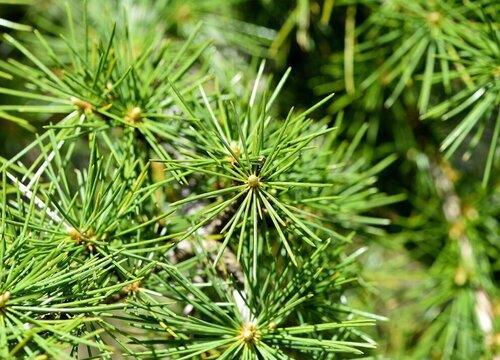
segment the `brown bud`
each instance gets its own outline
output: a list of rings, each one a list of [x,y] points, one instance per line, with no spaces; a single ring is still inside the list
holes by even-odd
[[[88,102],[75,97],[71,97],[70,100],[72,103],[74,105],[84,112],[87,113],[92,113],[92,112],[94,109],[93,105]]]

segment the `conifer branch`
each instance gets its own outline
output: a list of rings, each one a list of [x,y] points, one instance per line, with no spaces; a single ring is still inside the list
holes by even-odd
[[[444,170],[439,164],[431,164],[431,172],[439,194],[443,199],[443,212],[446,219],[450,225],[450,237],[457,241],[461,258],[460,265],[455,276],[455,282],[462,284],[466,282],[468,274],[472,274],[478,271],[476,263],[474,251],[471,241],[465,232],[464,219],[467,215],[463,214],[463,206],[459,198],[454,189],[454,186],[449,173],[454,171],[451,169]],[[485,346],[490,347],[493,342],[493,316],[492,303],[488,294],[484,288],[479,287],[474,291],[475,303],[475,310],[478,324],[483,334]]]

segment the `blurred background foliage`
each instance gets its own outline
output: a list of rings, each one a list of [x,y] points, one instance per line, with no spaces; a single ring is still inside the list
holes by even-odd
[[[213,47],[202,55],[201,65],[221,79],[221,86],[236,86],[233,74],[256,74],[261,57],[267,60],[265,75],[276,84],[289,66],[292,70],[277,106],[285,117],[289,106],[305,110],[327,94],[335,93],[334,101],[326,110],[313,113],[317,120],[333,123],[338,116],[343,116],[341,138],[347,142],[360,141],[359,151],[365,161],[374,163],[392,154],[397,157],[380,172],[377,187],[390,195],[398,195],[402,200],[372,211],[391,220],[376,236],[359,236],[352,247],[369,246],[361,258],[363,286],[352,294],[359,306],[389,319],[378,323],[373,335],[380,347],[372,354],[378,358],[411,359],[491,359],[498,355],[500,344],[499,324],[500,302],[496,280],[499,276],[499,253],[500,183],[498,178],[500,79],[500,61],[499,2],[492,0],[210,0],[89,0],[88,19],[92,33],[108,33],[111,23],[128,14],[131,49],[140,54],[148,40],[157,39],[173,42],[187,39],[197,26],[196,44],[211,43]],[[33,52],[42,58],[47,55],[34,39],[33,28],[44,32],[55,49],[65,44],[59,34],[71,32],[68,14],[73,17],[76,30],[84,19],[79,1],[35,0],[0,0],[0,30],[26,40]],[[34,129],[40,129],[51,119],[41,114],[26,121],[0,110],[0,155],[8,159],[34,139]],[[0,58],[20,56],[10,44],[1,42]],[[12,104],[15,99],[2,93],[0,104]],[[0,72],[0,87],[10,81]]]

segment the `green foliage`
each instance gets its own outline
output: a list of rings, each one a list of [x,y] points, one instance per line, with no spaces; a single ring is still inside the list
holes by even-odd
[[[495,356],[497,289],[493,280],[498,270],[498,209],[499,61],[498,7],[491,1],[358,1],[302,0],[277,2],[137,0],[117,1],[0,1],[0,27],[4,32],[0,46],[0,114],[4,144],[19,142],[8,158],[0,157],[0,359],[134,358],[155,359],[335,359],[388,357],[407,359],[487,359]],[[25,139],[9,135],[18,127],[27,130]],[[9,17],[13,8],[23,14]]]
[[[264,278],[244,286],[231,279],[221,279],[206,260],[208,254],[202,251],[197,255],[207,266],[206,283],[191,283],[190,279],[182,275],[176,267],[167,266],[149,279],[162,291],[155,298],[143,294],[135,303],[134,320],[141,327],[157,334],[153,339],[145,341],[141,339],[136,340],[137,344],[152,348],[146,351],[135,352],[134,356],[141,358],[152,358],[160,356],[170,356],[189,359],[203,353],[220,358],[236,358],[251,359],[259,357],[274,359],[288,358],[287,353],[300,354],[340,353],[349,353],[362,354],[358,349],[369,348],[375,346],[370,342],[348,340],[359,335],[355,328],[373,325],[373,321],[364,319],[343,321],[340,314],[336,322],[307,325],[297,320],[296,311],[314,297],[316,283],[326,278],[318,268],[322,251],[327,248],[328,244],[322,246],[306,261],[298,272],[292,264],[279,271],[272,264],[265,267],[270,269]],[[175,300],[176,304],[182,305],[185,313],[198,312],[200,317],[183,317],[163,305],[169,300]],[[332,284],[329,280],[329,286],[341,288],[343,279],[337,278]],[[338,269],[346,266],[351,259],[347,259],[338,263]],[[336,338],[321,335],[329,332],[337,333]]]

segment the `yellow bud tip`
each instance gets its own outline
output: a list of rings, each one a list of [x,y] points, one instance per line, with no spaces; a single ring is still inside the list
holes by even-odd
[[[136,281],[129,285],[128,285],[123,288],[123,292],[128,293],[137,293],[140,289],[140,282],[138,281]]]
[[[498,66],[493,69],[493,73],[494,77],[500,77],[500,66]]]
[[[81,242],[83,237],[81,233],[76,229],[75,228],[71,228],[68,230],[68,234],[72,240],[76,241],[77,243]]]
[[[11,293],[8,291],[6,291],[6,292],[0,295],[0,308],[4,307],[7,303],[10,297]]]
[[[434,12],[429,13],[427,18],[429,22],[430,23],[435,25],[439,23],[440,22],[442,17],[440,13],[436,11],[432,11]]]
[[[140,107],[134,107],[126,114],[125,119],[128,122],[132,123],[136,123],[141,120],[142,116],[141,113],[142,111]]]
[[[468,279],[468,275],[466,269],[461,266],[456,269],[456,270],[454,278],[455,284],[458,286],[462,286],[466,283]]]
[[[260,335],[260,333],[254,323],[248,322],[250,323],[246,323],[241,329],[240,334],[240,339],[246,343],[254,343],[259,339]]]
[[[465,234],[466,229],[465,225],[463,221],[458,220],[451,224],[451,225],[449,229],[449,237],[453,239],[457,239],[461,237]]]
[[[260,186],[260,178],[257,176],[253,174],[249,176],[247,181],[248,185],[252,188],[256,188]]]

